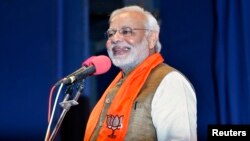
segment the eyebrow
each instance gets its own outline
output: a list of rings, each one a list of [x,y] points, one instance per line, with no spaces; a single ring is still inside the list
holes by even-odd
[[[121,26],[123,27],[116,29],[118,28],[108,28],[114,30],[118,30],[124,28],[129,28],[133,29],[133,27],[127,26]]]

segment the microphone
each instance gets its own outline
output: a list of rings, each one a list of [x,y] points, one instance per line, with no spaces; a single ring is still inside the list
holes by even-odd
[[[59,81],[55,84],[57,86],[61,84],[62,82],[65,85],[71,84],[75,82],[79,81],[86,78],[87,77],[93,75],[97,75],[105,73],[110,69],[111,65],[111,61],[107,56],[103,55],[98,55],[100,56],[93,56],[89,58],[85,61],[82,63],[82,67],[64,78]]]

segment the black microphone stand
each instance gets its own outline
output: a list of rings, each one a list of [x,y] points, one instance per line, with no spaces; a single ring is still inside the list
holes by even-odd
[[[63,102],[60,103],[60,105],[63,109],[62,113],[61,113],[60,117],[57,122],[57,124],[56,124],[54,129],[49,139],[49,141],[54,141],[54,140],[59,129],[66,114],[70,109],[72,105],[73,106],[78,105],[78,102],[77,101],[79,97],[83,91],[84,87],[84,78],[83,81],[76,84],[78,85],[77,92],[74,98],[72,99],[74,100],[68,100],[70,95],[72,94],[73,90],[72,84],[68,86],[65,93],[67,94],[65,96]]]

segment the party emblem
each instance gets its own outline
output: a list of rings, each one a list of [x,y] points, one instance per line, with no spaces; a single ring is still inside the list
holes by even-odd
[[[115,131],[116,130],[118,130],[122,128],[122,121],[123,115],[121,116],[115,115],[117,116],[111,115],[107,115],[106,124],[107,122],[107,128],[111,129],[112,131],[113,132],[109,135],[107,136],[111,138],[116,138]]]

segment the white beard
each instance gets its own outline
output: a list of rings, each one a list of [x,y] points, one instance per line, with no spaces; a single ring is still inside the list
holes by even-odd
[[[146,58],[149,56],[148,42],[147,41],[145,37],[144,37],[142,41],[140,43],[133,46],[132,46],[126,42],[124,42],[116,44],[112,44],[110,48],[109,46],[107,50],[109,55],[114,65],[118,67],[124,71],[125,73],[129,71],[135,67],[139,64]],[[130,49],[130,54],[126,57],[124,57],[114,56],[112,49],[117,46],[124,47]]]

